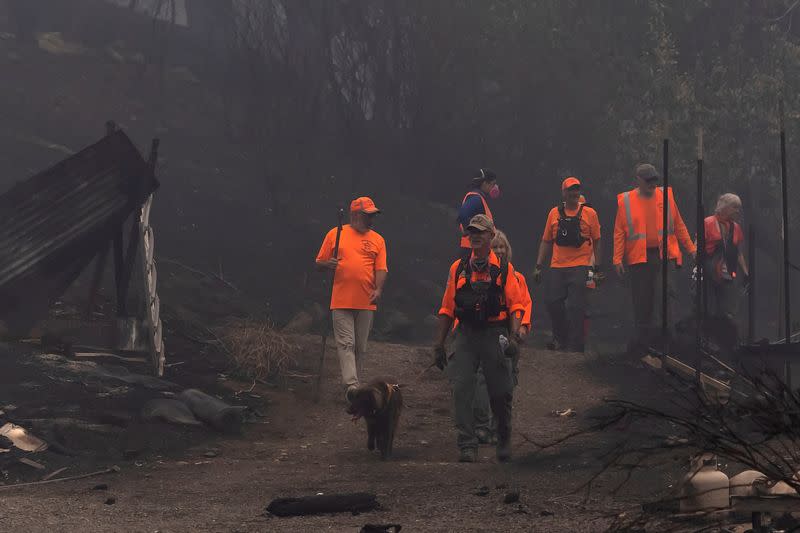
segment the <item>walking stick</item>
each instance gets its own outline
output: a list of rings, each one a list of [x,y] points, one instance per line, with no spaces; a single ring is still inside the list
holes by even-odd
[[[318,403],[320,399],[321,385],[324,368],[324,362],[328,332],[328,323],[327,320],[321,336],[321,348],[314,394],[314,402]],[[338,212],[338,225],[332,257],[338,259],[338,253],[343,223],[344,211],[341,207]],[[335,276],[335,270],[331,276],[331,290],[332,292]]]

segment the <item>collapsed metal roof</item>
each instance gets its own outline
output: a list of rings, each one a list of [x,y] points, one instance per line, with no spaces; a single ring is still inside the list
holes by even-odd
[[[48,308],[75,280],[92,259],[105,248],[127,219],[159,185],[151,168],[124,132],[117,130],[87,148],[32,177],[17,184],[0,196],[0,318],[11,330],[25,330],[46,314]]]

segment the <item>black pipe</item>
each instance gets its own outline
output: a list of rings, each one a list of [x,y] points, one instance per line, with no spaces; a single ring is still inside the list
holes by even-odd
[[[755,309],[756,301],[755,285],[756,253],[756,245],[755,247],[756,234],[755,225],[751,223],[749,228],[748,257],[749,284],[748,291],[748,343],[751,344],[755,342],[756,313]]]
[[[784,306],[785,322],[784,331],[786,344],[791,343],[792,330],[791,326],[790,287],[790,268],[789,245],[788,193],[786,162],[785,131],[783,125],[783,112],[781,108],[781,128],[780,137],[781,159],[782,204],[783,233],[784,293]]]
[[[696,311],[696,371],[697,379],[700,380],[700,370],[704,321],[705,317],[703,297],[705,282],[703,269],[705,252],[705,238],[704,223],[705,213],[703,201],[703,162],[702,129],[698,133],[697,168],[697,198],[696,202],[697,210],[696,214],[697,234],[696,273],[697,278],[695,299]]]
[[[664,353],[668,353],[667,347],[668,345],[668,263],[669,259],[668,250],[668,231],[669,209],[670,204],[669,199],[669,140],[664,138],[663,143],[663,210],[662,233],[662,318],[661,333],[664,345]]]

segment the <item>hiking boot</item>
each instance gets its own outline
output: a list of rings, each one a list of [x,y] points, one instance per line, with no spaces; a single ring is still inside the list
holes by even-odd
[[[548,350],[555,351],[563,351],[565,347],[558,341],[554,339],[545,345]]]
[[[480,444],[490,444],[492,441],[492,432],[485,428],[479,428],[475,430],[476,436]]]
[[[472,463],[477,462],[477,450],[474,448],[464,448],[460,450],[459,462],[468,463]]]

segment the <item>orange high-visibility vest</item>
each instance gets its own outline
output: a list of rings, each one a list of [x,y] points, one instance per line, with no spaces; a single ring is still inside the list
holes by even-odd
[[[646,215],[640,199],[638,188],[618,194],[618,209],[623,211],[625,215],[625,231],[624,262],[629,265],[647,262],[647,234]],[[678,265],[682,264],[682,256],[675,232],[674,215],[678,212],[671,187],[668,192],[669,205],[668,210],[668,226],[667,230],[668,240],[667,245],[668,257],[677,261]],[[663,187],[658,187],[654,192],[656,203],[659,211],[657,232],[658,230],[660,254],[663,258]]]
[[[484,213],[489,219],[493,221],[493,217],[488,205],[483,195],[479,193],[474,191],[469,191],[465,196],[462,201],[462,206],[468,197],[472,195],[476,195],[480,198],[483,205]],[[465,248],[470,248],[471,246],[468,235],[465,231],[463,225],[459,224],[462,235],[460,242],[460,247]]]

